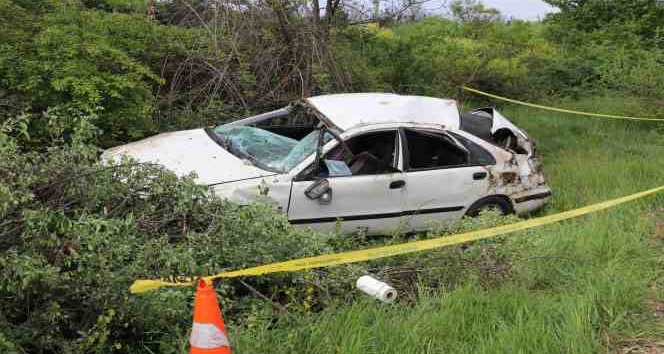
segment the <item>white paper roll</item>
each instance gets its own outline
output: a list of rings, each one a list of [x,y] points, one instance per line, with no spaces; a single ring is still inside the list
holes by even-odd
[[[389,285],[370,276],[366,275],[359,278],[356,283],[357,288],[368,295],[374,298],[384,302],[391,302],[395,300],[397,296],[397,292],[394,288]]]

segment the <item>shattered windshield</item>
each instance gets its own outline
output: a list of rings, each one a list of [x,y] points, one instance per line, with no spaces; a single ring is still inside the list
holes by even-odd
[[[223,147],[236,156],[250,161],[258,167],[276,172],[286,172],[290,170],[316,151],[318,140],[319,130],[312,131],[299,141],[294,139],[271,132],[267,130],[250,126],[222,126],[215,127],[213,131],[218,138]],[[325,143],[332,138],[331,134],[325,133]]]

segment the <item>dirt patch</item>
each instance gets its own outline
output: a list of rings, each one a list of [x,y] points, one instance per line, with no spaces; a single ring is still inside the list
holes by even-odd
[[[629,345],[623,347],[618,350],[618,353],[623,354],[664,354],[664,343],[654,342],[650,342],[646,340],[640,340],[636,343],[629,343]]]
[[[664,239],[664,209],[660,209],[650,213],[646,214],[647,217],[652,217],[654,221],[655,227],[655,235],[654,233],[655,238],[660,239]]]
[[[653,306],[653,311],[655,316],[659,317],[660,319],[664,320],[664,302],[655,302]]]
[[[626,339],[616,352],[622,354],[664,354],[664,339],[636,338],[632,338],[630,339]],[[664,301],[652,301],[649,305],[649,313],[656,317],[659,322],[664,326]]]

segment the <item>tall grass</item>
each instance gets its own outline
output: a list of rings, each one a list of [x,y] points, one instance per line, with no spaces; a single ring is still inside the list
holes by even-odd
[[[653,212],[664,204],[662,194],[562,223],[510,235],[498,246],[511,254],[512,269],[510,277],[496,287],[481,286],[474,278],[454,289],[426,291],[424,285],[417,303],[385,305],[366,298],[332,306],[320,313],[300,316],[285,316],[275,323],[265,322],[256,328],[231,327],[231,338],[238,353],[548,353],[588,353],[613,351],[629,342],[643,343],[662,336],[661,328],[648,305],[650,300],[664,298],[661,254],[663,243],[653,238]],[[503,113],[537,140],[544,159],[546,177],[554,192],[554,199],[541,213],[548,214],[625,195],[664,184],[664,124],[616,121],[545,112],[521,107],[506,107]],[[564,102],[580,109],[620,114],[624,106],[620,100],[599,98],[576,103]]]

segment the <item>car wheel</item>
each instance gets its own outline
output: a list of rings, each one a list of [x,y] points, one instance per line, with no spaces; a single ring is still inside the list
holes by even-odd
[[[485,211],[492,210],[498,211],[501,215],[506,215],[514,213],[514,211],[511,204],[506,198],[497,196],[490,196],[479,200],[469,207],[465,216],[474,217],[478,216],[481,212]]]

